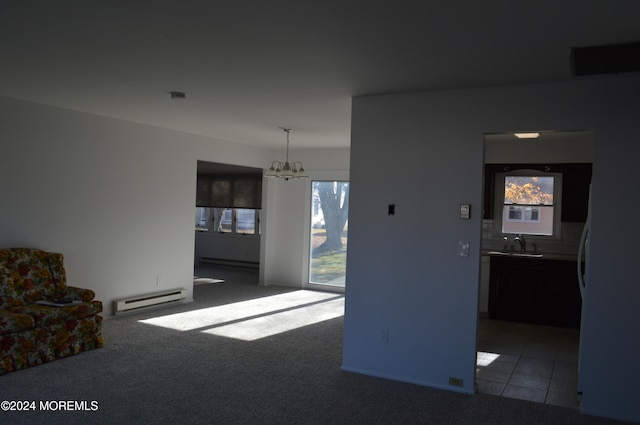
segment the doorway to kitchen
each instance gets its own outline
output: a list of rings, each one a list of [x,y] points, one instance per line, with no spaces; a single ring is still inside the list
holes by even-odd
[[[586,220],[589,187],[593,158],[593,133],[589,131],[540,131],[536,132],[488,134],[484,135],[484,162],[485,172],[482,231],[482,251],[480,277],[480,317],[477,335],[476,383],[479,392],[575,408],[579,408],[578,381],[581,301],[577,280],[576,265],[581,232]],[[545,214],[551,221],[542,226]]]

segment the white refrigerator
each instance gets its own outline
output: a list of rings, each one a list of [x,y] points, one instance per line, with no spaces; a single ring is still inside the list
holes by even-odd
[[[588,269],[589,261],[589,238],[591,230],[591,185],[589,191],[588,206],[587,215],[580,242],[578,251],[577,266],[578,283],[582,301],[581,324],[579,344],[578,363],[578,394],[582,394],[582,328],[584,324],[584,309],[587,292]]]

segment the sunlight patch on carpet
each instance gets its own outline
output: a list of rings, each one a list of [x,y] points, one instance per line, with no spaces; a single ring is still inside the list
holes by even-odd
[[[272,316],[276,317],[271,324],[280,320],[290,320],[294,317],[298,320],[298,316],[277,316],[280,314],[289,313],[299,310],[310,316],[309,320],[300,320],[299,324],[308,321],[321,321],[340,316],[344,314],[344,297],[335,294],[303,290],[299,290],[291,292],[244,301],[180,313],[159,316],[142,320],[138,322],[183,331],[189,331],[199,329],[205,330],[211,334],[212,328],[224,325],[231,326],[237,322],[249,322],[253,320],[262,319]],[[341,301],[336,310],[335,303],[328,304],[330,300]],[[326,303],[333,307],[329,308],[330,312],[320,306]],[[315,314],[319,316],[318,320],[311,316]],[[255,326],[259,326],[260,321],[254,322]]]
[[[193,281],[194,285],[206,284],[215,283],[224,283],[224,280],[222,279],[211,278],[205,277],[194,277]]]
[[[299,328],[343,316],[344,312],[344,298],[340,298],[319,303],[282,312],[270,314],[232,324],[222,326],[203,331],[205,333],[210,334],[248,341],[252,341],[289,331]]]

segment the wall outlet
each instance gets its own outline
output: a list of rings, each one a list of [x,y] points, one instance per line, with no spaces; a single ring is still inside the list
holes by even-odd
[[[161,275],[157,275],[156,278],[156,286],[161,286],[163,280],[163,276]]]
[[[463,382],[464,382],[462,378],[450,377],[449,378],[449,385],[459,387],[463,387]]]
[[[389,329],[387,328],[380,328],[379,331],[379,342],[384,344],[388,343],[389,339]]]

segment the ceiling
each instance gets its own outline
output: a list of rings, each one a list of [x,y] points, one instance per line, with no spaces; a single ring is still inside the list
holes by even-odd
[[[282,149],[287,138],[278,127],[292,127],[291,148],[349,147],[351,97],[355,96],[424,90],[436,90],[564,80],[571,78],[569,52],[571,46],[589,46],[640,40],[640,3],[636,0],[540,0],[533,2],[458,0],[441,1],[271,0],[216,1],[176,0],[3,0],[0,4],[0,95],[258,146]],[[186,100],[171,100],[169,91],[186,92]]]

